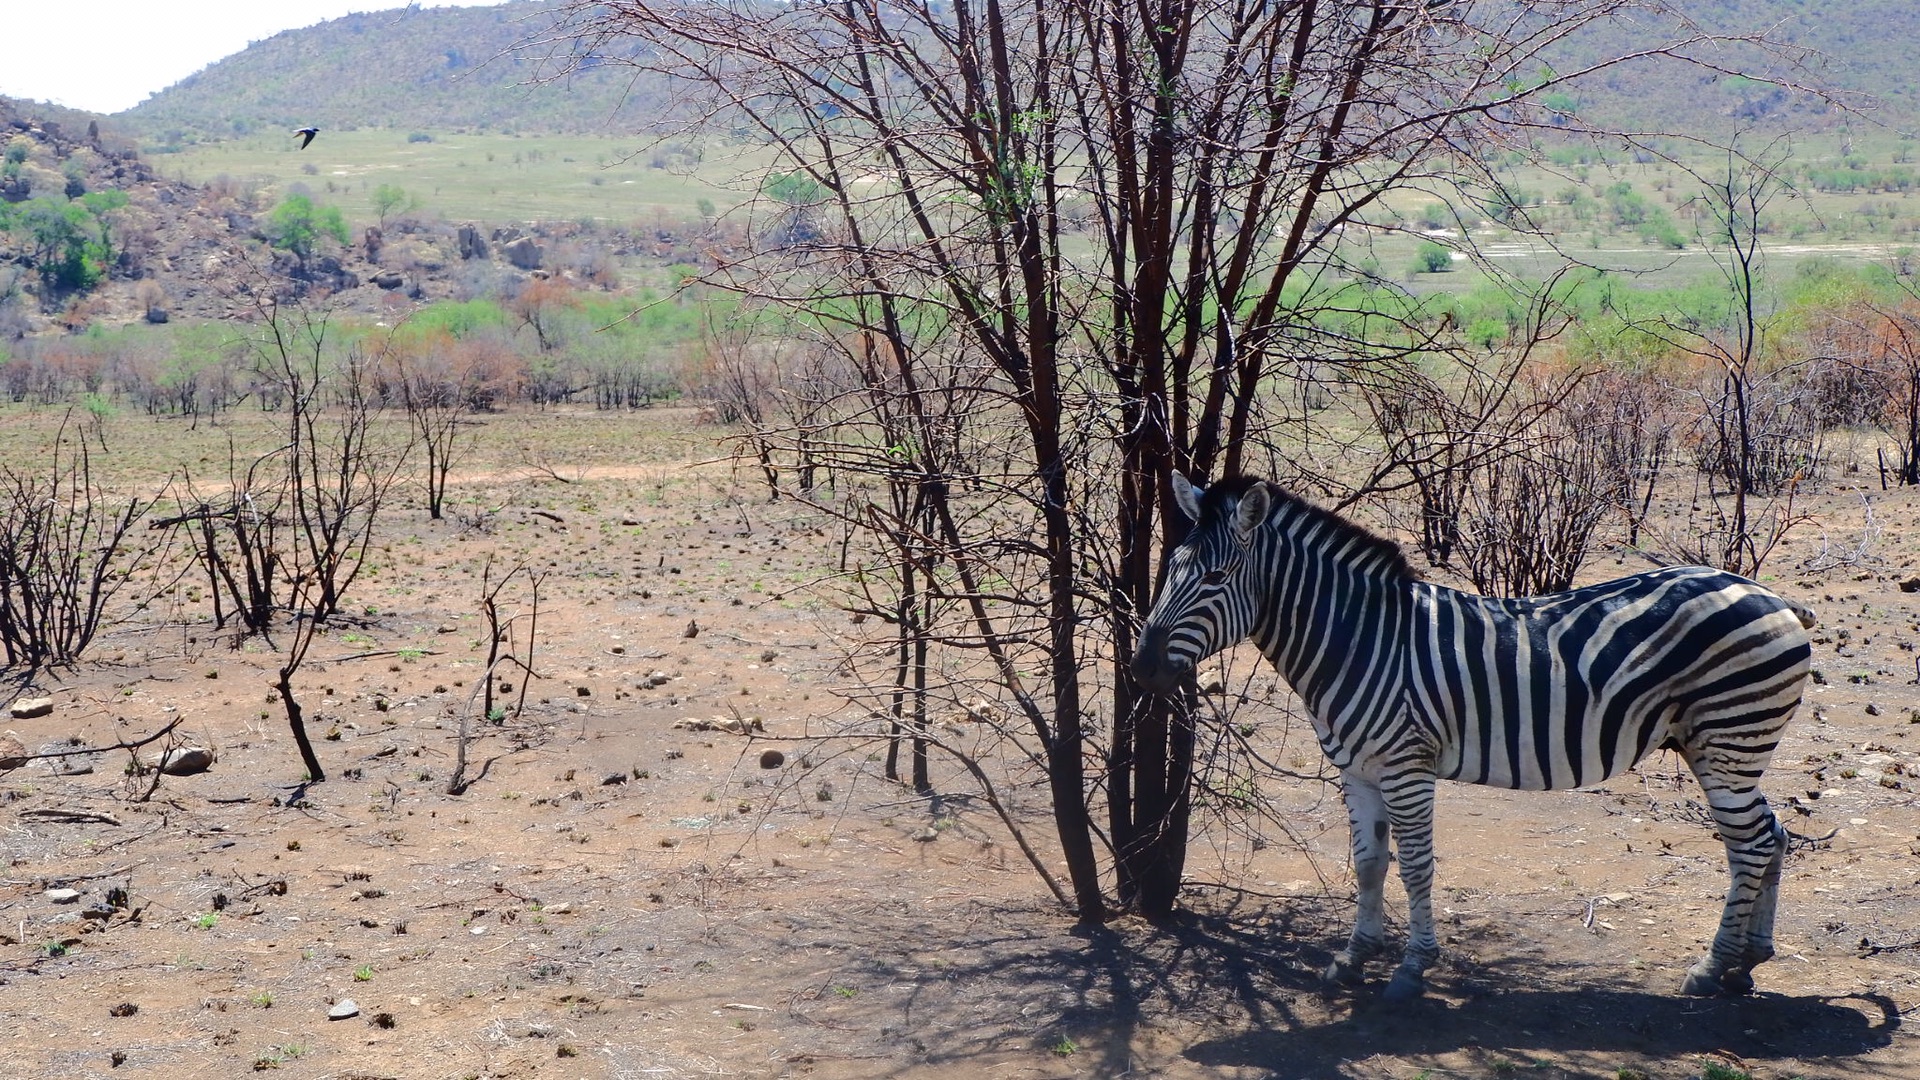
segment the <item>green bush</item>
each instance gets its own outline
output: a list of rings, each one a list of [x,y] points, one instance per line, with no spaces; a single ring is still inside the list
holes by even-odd
[[[1452,253],[1447,247],[1432,241],[1423,241],[1416,251],[1413,270],[1417,273],[1435,273],[1450,272],[1452,268]]]
[[[309,196],[297,194],[286,199],[270,212],[264,234],[273,247],[288,251],[303,260],[311,256],[320,237],[331,236],[343,245],[349,242],[350,234],[338,207],[317,207]]]

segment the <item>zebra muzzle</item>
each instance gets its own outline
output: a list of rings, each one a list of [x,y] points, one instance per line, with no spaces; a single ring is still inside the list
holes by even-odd
[[[1156,693],[1166,693],[1177,687],[1183,679],[1190,677],[1193,672],[1193,663],[1170,655],[1167,646],[1167,635],[1165,631],[1150,628],[1145,631],[1129,666],[1134,679],[1145,688]]]

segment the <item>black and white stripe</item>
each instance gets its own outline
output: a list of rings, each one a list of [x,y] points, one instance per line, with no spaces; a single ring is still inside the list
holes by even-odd
[[[1728,852],[1732,879],[1717,936],[1707,957],[1692,967],[1683,989],[1692,994],[1747,993],[1751,967],[1773,956],[1772,928],[1786,837],[1757,785],[1782,730],[1800,702],[1809,666],[1811,612],[1744,578],[1704,567],[1669,567],[1555,595],[1526,599],[1486,598],[1419,581],[1395,545],[1259,480],[1230,478],[1203,492],[1175,475],[1175,499],[1197,526],[1171,557],[1165,580],[1143,630],[1132,671],[1148,689],[1170,691],[1213,653],[1250,637],[1306,702],[1322,748],[1339,770],[1351,828],[1360,908],[1353,936],[1328,969],[1329,978],[1353,982],[1366,959],[1384,948],[1382,897],[1392,835],[1410,905],[1408,948],[1386,991],[1393,998],[1418,996],[1437,950],[1431,915],[1433,797],[1436,778],[1537,791],[1589,785],[1625,771],[1656,747],[1677,749],[1699,779]]]

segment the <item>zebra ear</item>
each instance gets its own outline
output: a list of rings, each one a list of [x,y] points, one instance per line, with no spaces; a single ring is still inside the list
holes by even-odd
[[[1175,504],[1190,521],[1198,522],[1201,516],[1200,501],[1205,489],[1191,483],[1178,471],[1174,471],[1171,475],[1172,490]]]
[[[1264,483],[1254,483],[1240,498],[1235,512],[1234,529],[1236,537],[1242,543],[1247,541],[1253,531],[1267,520],[1272,506],[1268,489]]]

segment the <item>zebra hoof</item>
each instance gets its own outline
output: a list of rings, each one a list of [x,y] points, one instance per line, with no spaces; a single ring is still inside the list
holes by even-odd
[[[1424,995],[1425,988],[1423,976],[1402,969],[1395,972],[1380,997],[1383,1003],[1395,1004],[1418,1000]]]
[[[1682,988],[1683,993],[1690,996],[1703,997],[1716,996],[1721,993],[1720,981],[1716,973],[1702,965],[1690,970]]]
[[[1684,994],[1701,997],[1718,996],[1738,997],[1748,995],[1753,991],[1754,985],[1751,974],[1744,970],[1726,970],[1717,972],[1703,963],[1691,969],[1682,988]]]
[[[1324,973],[1323,977],[1326,982],[1345,987],[1357,986],[1364,981],[1363,963],[1350,957],[1343,953],[1336,956]]]

